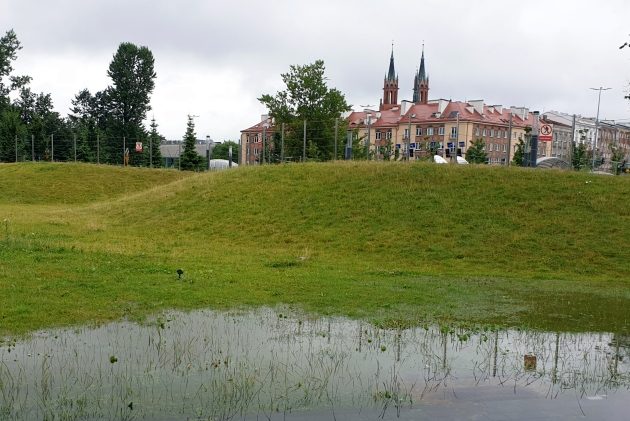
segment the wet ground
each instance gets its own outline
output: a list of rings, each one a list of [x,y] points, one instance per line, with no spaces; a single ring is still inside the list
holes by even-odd
[[[481,420],[621,420],[630,419],[630,338],[608,333],[579,334],[501,330],[457,330],[428,326],[405,330],[383,330],[363,322],[337,318],[316,319],[264,309],[251,312],[218,312],[166,313],[143,325],[123,322],[92,328],[37,332],[24,341],[5,340],[0,346],[0,419],[96,419],[285,420],[462,419]]]

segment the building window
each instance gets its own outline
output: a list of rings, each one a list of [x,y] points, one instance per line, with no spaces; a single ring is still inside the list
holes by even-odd
[[[426,129],[426,135],[429,135],[430,136],[434,134],[433,131],[433,129],[434,128],[430,127]]]
[[[457,126],[456,128],[455,126],[451,128],[451,132],[450,137],[452,139],[456,139],[457,137]]]
[[[376,131],[376,140],[381,140],[381,133],[380,131]]]
[[[482,131],[482,136],[485,136],[483,137],[487,136],[487,130],[484,128]]]
[[[508,136],[508,131],[506,130],[503,132],[504,136],[502,137],[507,138]]]
[[[492,149],[492,143],[488,143],[487,148],[488,151],[491,151]]]
[[[439,135],[443,136],[445,131],[445,128],[442,126],[438,128],[438,135]]]
[[[421,136],[422,134],[422,128],[417,126],[416,129],[416,136]]]
[[[475,127],[474,134],[475,136],[479,136],[479,127]]]
[[[392,136],[392,131],[390,128],[386,133],[386,138],[387,140],[391,140]]]
[[[404,139],[409,139],[409,130],[410,129],[406,128],[404,130]]]

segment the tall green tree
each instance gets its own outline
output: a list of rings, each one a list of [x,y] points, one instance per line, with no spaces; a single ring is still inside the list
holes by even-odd
[[[146,166],[157,167],[162,167],[162,157],[160,149],[160,145],[164,139],[164,137],[158,133],[158,125],[156,122],[155,118],[152,118],[150,127],[151,129],[148,135],[147,141],[148,143],[145,147],[143,151],[145,155],[144,162]]]
[[[524,162],[525,146],[525,144],[522,138],[523,137],[519,137],[513,157],[512,161],[513,165],[519,166],[523,166]]]
[[[278,92],[274,95],[264,94],[258,100],[266,106],[277,127],[285,123],[285,156],[301,157],[303,152],[304,121],[306,121],[307,151],[307,158],[313,160],[328,160],[333,158],[334,152],[335,126],[337,134],[339,145],[343,145],[343,139],[346,132],[345,122],[340,117],[343,112],[351,110],[344,96],[338,89],[328,87],[326,82],[324,61],[318,60],[313,63],[302,66],[296,65],[290,66],[289,72],[280,75],[287,89]]]
[[[585,143],[580,143],[576,144],[574,141],[572,149],[572,154],[571,163],[574,170],[579,171],[585,168],[588,168],[588,155],[586,145]]]
[[[624,151],[620,146],[615,146],[611,144],[610,146],[611,158],[611,166],[614,174],[619,175],[622,167],[625,163],[625,156]]]
[[[142,123],[150,109],[150,97],[154,89],[156,74],[154,70],[154,58],[152,52],[146,47],[127,42],[121,43],[110,64],[107,73],[113,83],[104,91],[104,99],[105,107],[111,118],[108,122],[108,137],[113,148],[122,151],[123,136],[130,145],[146,137],[146,133]]]
[[[182,170],[198,171],[202,168],[204,161],[203,157],[196,152],[196,148],[195,146],[197,141],[196,137],[194,121],[192,116],[188,115],[187,129],[184,138],[184,148],[180,157],[180,165]]]
[[[485,143],[482,138],[477,138],[479,139],[474,140],[471,145],[468,149],[466,153],[466,159],[469,163],[486,164],[488,159],[485,148]]]
[[[239,151],[239,146],[237,142],[231,141],[225,141],[215,146],[212,151],[212,159],[223,159],[228,160],[229,156],[229,151],[230,145],[232,148],[232,161],[238,163]],[[277,151],[275,146],[273,153],[277,152],[279,153],[279,143],[278,143]],[[270,162],[274,162],[273,158]],[[274,140],[274,147],[276,143]]]

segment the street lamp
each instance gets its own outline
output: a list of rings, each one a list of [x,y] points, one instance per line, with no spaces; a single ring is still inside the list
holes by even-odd
[[[416,117],[416,115],[414,114],[409,113],[408,128],[407,138],[407,142],[405,145],[405,149],[404,153],[405,153],[404,157],[409,161],[410,155],[410,151],[411,127],[411,119]]]
[[[263,128],[262,137],[262,156],[261,165],[265,163],[266,135],[266,131],[269,126],[270,128],[270,126],[266,121],[262,126]]]
[[[371,118],[372,114],[367,112],[366,116],[367,128],[367,132],[366,151],[366,160],[369,160],[369,156],[370,138],[370,132],[371,132],[370,128],[371,122]]]
[[[595,132],[595,136],[593,142],[592,155],[593,153],[592,166],[592,171],[596,170],[595,169],[595,155],[597,143],[598,134],[599,118],[600,103],[601,99],[601,94],[602,90],[609,90],[612,88],[604,88],[600,86],[599,88],[590,88],[588,89],[599,91],[598,96],[598,102],[596,119]]]

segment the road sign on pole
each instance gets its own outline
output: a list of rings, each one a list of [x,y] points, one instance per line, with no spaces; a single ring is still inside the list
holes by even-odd
[[[549,124],[544,123],[546,124],[541,124],[539,131],[539,135],[538,140],[541,141],[552,141],[553,137],[553,125]]]

